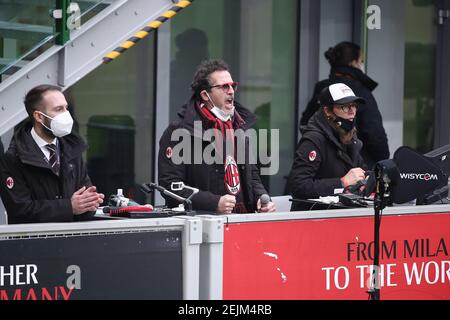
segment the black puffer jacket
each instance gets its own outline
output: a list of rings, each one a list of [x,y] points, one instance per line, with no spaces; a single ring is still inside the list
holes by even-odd
[[[201,191],[192,198],[193,209],[199,211],[207,211],[212,214],[216,211],[220,197],[226,194],[224,188],[224,164],[217,164],[207,165],[203,160],[201,164],[174,164],[171,153],[174,148],[179,142],[171,140],[172,133],[177,129],[186,129],[189,134],[190,139],[189,143],[194,151],[194,144],[200,145],[203,153],[206,147],[211,147],[211,141],[205,140],[201,133],[194,132],[194,121],[202,122],[201,118],[194,106],[195,101],[192,98],[189,103],[183,106],[178,114],[180,119],[171,123],[162,136],[159,143],[158,172],[159,184],[169,190],[171,190],[171,183],[182,181],[187,185],[197,188]],[[238,164],[240,174],[241,188],[243,195],[243,200],[249,212],[255,212],[257,202],[261,195],[267,193],[261,181],[258,168],[249,162],[249,145],[247,141],[245,143],[247,156],[244,164]],[[245,123],[241,128],[245,131],[251,127],[256,121],[256,117],[247,109],[235,102],[236,111],[240,114]],[[167,197],[166,197],[166,204],[171,207],[177,206],[177,202]],[[176,193],[184,197],[188,197],[192,192],[188,190]],[[194,155],[192,151],[191,158],[191,163],[194,163]]]
[[[362,143],[355,136],[351,144],[345,145],[340,142],[337,132],[329,125],[321,108],[314,116],[313,116],[304,131],[296,150],[294,162],[288,180],[288,185],[294,199],[315,199],[321,196],[330,196],[334,195],[334,190],[342,187],[340,179],[348,173],[353,168],[359,167],[365,169],[366,167],[360,153]]]
[[[382,160],[388,159],[390,155],[387,136],[383,124],[382,118],[376,101],[372,92],[379,85],[360,70],[352,67],[339,67],[331,70],[329,79],[318,82],[315,87],[313,96],[303,114],[300,122],[301,126],[305,126],[313,115],[319,108],[317,101],[320,92],[327,86],[337,83],[343,83],[349,86],[357,96],[364,98],[366,101],[366,105],[361,105],[357,113],[357,120],[356,124],[359,138],[363,143],[362,156],[369,168],[372,168],[375,163]]]
[[[15,133],[10,146],[0,163],[0,174],[1,180],[0,193],[7,212],[9,224],[20,223],[55,222],[64,222],[89,219],[95,212],[86,213],[80,216],[73,216],[71,201],[72,194],[83,186],[91,186],[92,184],[87,174],[86,168],[82,158],[82,152],[87,148],[84,142],[77,136],[73,134],[58,139],[61,152],[60,159],[61,163],[59,177],[52,171],[41,150],[31,136],[31,124],[27,123]]]

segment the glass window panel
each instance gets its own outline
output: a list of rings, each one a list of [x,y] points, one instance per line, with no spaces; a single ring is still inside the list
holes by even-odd
[[[404,144],[414,148],[420,152],[425,153],[433,149],[434,129],[435,91],[436,44],[437,34],[435,22],[436,12],[434,1],[428,0],[416,1],[418,0],[405,0],[406,15],[405,16],[406,24],[405,33],[405,71],[404,128]]]
[[[87,161],[89,174],[93,182],[106,197],[117,192],[117,188],[122,188],[125,195],[135,199],[140,203],[151,201],[138,189],[141,183],[152,181],[153,176],[155,136],[153,132],[154,124],[154,77],[155,37],[152,35],[137,44],[133,49],[129,50],[116,60],[106,65],[101,66],[75,84],[67,93],[70,105],[74,112],[74,118],[78,125],[80,134],[88,142]]]
[[[280,195],[284,193],[285,178],[289,173],[294,152],[296,132],[296,81],[297,59],[297,1],[293,0],[211,0],[200,2],[180,13],[171,23],[171,69],[170,108],[171,120],[176,119],[176,114],[181,105],[187,101],[191,94],[189,87],[196,68],[201,61],[208,58],[222,58],[228,63],[234,80],[239,82],[239,89],[235,98],[259,117],[256,129],[278,129],[280,137],[279,150],[279,172],[275,175],[262,177],[272,195]],[[261,149],[262,154],[268,154],[273,149],[270,145]]]
[[[51,0],[31,1],[1,1],[0,7],[0,82],[6,76],[14,73],[23,66],[53,45],[54,35],[54,20],[50,14],[50,10],[55,7],[55,1]]]

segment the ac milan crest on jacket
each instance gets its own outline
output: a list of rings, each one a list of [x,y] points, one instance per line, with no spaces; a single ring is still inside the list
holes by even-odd
[[[174,164],[175,152],[171,158],[166,157],[166,151],[169,147],[174,150],[179,141],[171,141],[172,133],[178,129],[185,129],[190,133],[191,145],[200,144],[203,152],[206,148],[211,148],[213,141],[206,138],[194,130],[194,122],[201,121],[206,129],[212,129],[222,127],[213,120],[207,120],[199,113],[195,100],[191,99],[189,103],[183,106],[179,113],[179,119],[171,124],[166,130],[160,140],[159,159],[158,157],[159,184],[170,190],[171,183],[182,181],[187,185],[197,188],[201,191],[192,198],[193,210],[215,212],[221,196],[228,194],[235,195],[237,203],[245,204],[247,212],[255,212],[257,202],[260,196],[267,193],[261,181],[258,168],[249,162],[250,157],[245,157],[245,163],[236,163],[236,157],[226,154],[222,163],[206,164],[203,158],[203,162],[195,165],[194,154],[191,154],[192,160],[189,164]],[[236,115],[233,119],[232,129],[248,130],[256,121],[256,117],[248,110],[239,104],[235,102]],[[179,204],[166,197],[166,204],[172,208]],[[246,154],[250,153],[249,141],[240,143],[245,147]],[[183,197],[188,197],[191,192],[187,190],[176,193]]]

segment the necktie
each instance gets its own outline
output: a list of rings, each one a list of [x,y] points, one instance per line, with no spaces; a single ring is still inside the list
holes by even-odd
[[[49,161],[49,165],[50,165],[53,172],[57,175],[59,175],[59,171],[60,165],[57,153],[57,148],[55,144],[47,144],[46,146],[50,153]]]

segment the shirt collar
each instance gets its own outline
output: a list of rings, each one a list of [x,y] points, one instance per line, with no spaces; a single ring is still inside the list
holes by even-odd
[[[45,147],[48,143],[37,134],[33,126],[31,130],[31,135],[38,146],[41,148]],[[51,143],[56,145],[57,144],[57,140],[55,137],[54,139]]]

